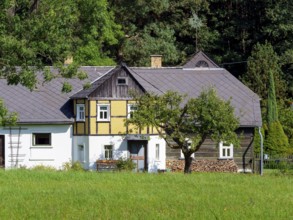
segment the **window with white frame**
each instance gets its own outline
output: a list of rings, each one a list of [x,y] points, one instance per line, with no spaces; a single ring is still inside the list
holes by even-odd
[[[110,105],[108,104],[98,104],[97,112],[98,110],[97,117],[97,121],[109,121],[110,119]]]
[[[224,142],[220,142],[219,145],[219,158],[222,159],[232,159],[233,157],[233,144],[229,144]]]
[[[85,105],[83,104],[77,104],[76,107],[77,105],[76,116],[76,120],[79,121],[85,121]]]
[[[160,145],[158,144],[156,144],[156,150],[155,148],[156,155],[155,156],[156,160],[159,160],[160,158]]]
[[[137,110],[137,106],[134,104],[128,104],[128,116],[126,117],[131,118],[133,118],[133,112]]]
[[[113,145],[104,145],[104,158],[108,160],[114,159],[113,158]]]
[[[33,146],[51,146],[51,133],[33,133]]]

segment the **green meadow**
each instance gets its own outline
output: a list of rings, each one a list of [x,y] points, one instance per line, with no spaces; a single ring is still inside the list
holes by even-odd
[[[261,176],[249,174],[211,173],[194,173],[190,175],[185,175],[181,173],[150,174],[142,173],[111,173],[43,171],[21,170],[12,170],[8,171],[0,170],[0,219],[126,219],[232,219],[290,219],[293,215],[293,176],[279,175],[272,173]]]

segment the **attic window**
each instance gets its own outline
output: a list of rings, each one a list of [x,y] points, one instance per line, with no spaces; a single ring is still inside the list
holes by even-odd
[[[128,83],[127,77],[121,77],[117,78],[117,85],[127,85]]]
[[[207,62],[203,60],[199,60],[196,64],[195,67],[209,67],[209,66]]]

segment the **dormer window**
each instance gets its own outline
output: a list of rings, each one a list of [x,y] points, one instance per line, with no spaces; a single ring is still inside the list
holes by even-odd
[[[118,77],[117,80],[117,85],[128,85],[128,82],[127,77]]]
[[[200,60],[196,63],[195,67],[205,67],[205,68],[209,67],[209,66],[207,62],[203,60]]]
[[[85,105],[83,104],[77,104],[76,107],[77,105],[76,117],[76,121],[85,121]]]

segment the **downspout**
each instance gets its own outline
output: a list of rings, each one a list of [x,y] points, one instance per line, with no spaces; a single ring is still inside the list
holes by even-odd
[[[261,127],[259,127],[260,142],[261,153],[260,158],[260,174],[262,177],[263,173],[263,136],[261,132]]]

